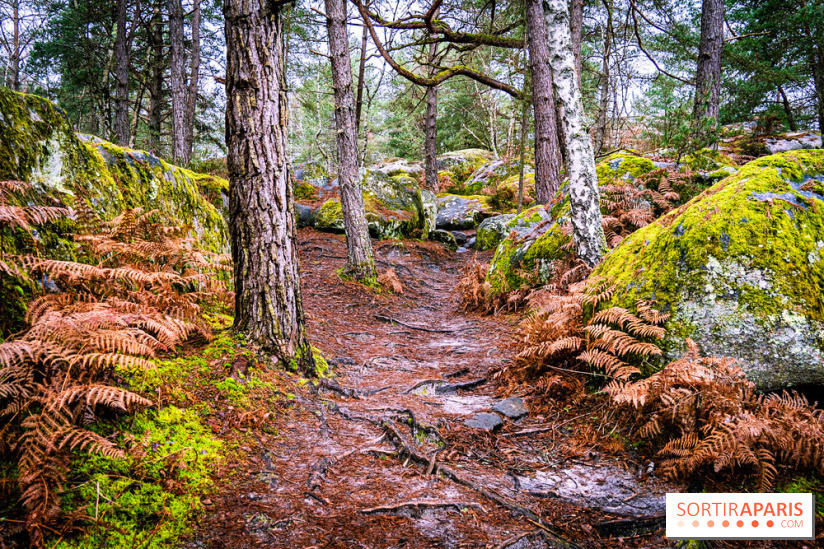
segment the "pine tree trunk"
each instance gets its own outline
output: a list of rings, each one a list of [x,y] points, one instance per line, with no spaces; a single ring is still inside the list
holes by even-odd
[[[561,178],[561,160],[551,68],[549,62],[548,35],[541,0],[527,0],[528,46],[532,78],[535,131],[534,147],[535,151],[535,190],[537,203],[546,204],[552,199],[560,186]]]
[[[570,33],[575,70],[578,88],[581,89],[582,55],[583,12],[584,0],[570,0],[569,7],[569,15]]]
[[[346,0],[325,0],[329,46],[335,102],[335,114],[339,163],[338,178],[347,244],[347,258],[346,273],[357,280],[369,283],[375,280],[376,274],[372,247],[365,215],[364,202],[358,171],[358,153],[354,101],[352,89],[351,63],[346,25]]]
[[[21,47],[20,24],[21,20],[20,7],[20,0],[13,0],[12,7],[12,50],[9,62],[9,71],[7,77],[7,84],[9,88],[17,92],[20,92],[20,67]]]
[[[268,0],[225,0],[223,5],[227,51],[226,90],[227,99],[226,124],[227,163],[230,185],[230,225],[236,298],[235,328],[291,369],[297,367],[307,373],[314,372],[312,352],[306,336],[296,245],[296,227],[293,190],[288,175],[286,152],[286,91],[283,85],[285,68],[282,64],[282,30],[280,6]]]
[[[425,187],[433,192],[438,193],[439,189],[437,162],[437,96],[438,90],[436,86],[427,87],[426,95],[425,136]]]
[[[170,48],[170,76],[172,103],[172,156],[175,162],[181,164],[189,163],[190,155],[186,148],[187,96],[185,69],[184,26],[184,15],[181,0],[168,0]]]
[[[612,11],[613,9],[612,0],[605,0],[603,2],[607,12],[607,20],[604,35],[604,49],[602,59],[602,71],[600,85],[599,97],[600,101],[596,134],[595,150],[596,154],[601,153],[604,147],[607,131],[607,127],[608,111],[610,103],[610,59],[612,44],[612,32],[613,22]]]
[[[163,31],[164,25],[160,7],[156,5],[151,19],[148,35],[149,46],[151,50],[151,78],[149,86],[150,101],[148,114],[149,150],[157,154],[160,148],[163,104],[163,90],[165,66],[166,61],[163,50]]]
[[[543,0],[543,7],[547,23],[549,52],[556,98],[564,113],[561,121],[567,141],[568,160],[567,169],[569,180],[570,210],[574,244],[579,258],[592,268],[602,259],[606,246],[600,209],[598,185],[590,137],[583,124],[583,108],[580,89],[577,84],[573,51],[570,39],[569,10],[565,0]]]
[[[193,148],[196,104],[198,94],[199,70],[201,58],[200,45],[200,34],[201,4],[200,0],[195,0],[193,6],[192,25],[191,60],[189,81],[186,102],[185,143],[184,144],[188,159],[187,161],[191,159]]]
[[[361,43],[358,77],[357,87],[356,108],[356,112],[355,116],[356,122],[356,128],[359,136],[361,124],[363,99],[363,95],[365,84],[366,60],[366,56],[368,40],[368,27],[363,24]]]
[[[717,120],[719,114],[721,81],[723,35],[723,28],[725,12],[724,0],[703,0],[701,23],[701,33],[696,78],[696,89],[694,114],[697,119],[706,117]]]
[[[117,144],[128,147],[130,140],[129,105],[129,52],[127,46],[127,33],[126,29],[127,13],[127,0],[117,0],[116,5],[117,12],[115,50],[115,102],[114,131]]]

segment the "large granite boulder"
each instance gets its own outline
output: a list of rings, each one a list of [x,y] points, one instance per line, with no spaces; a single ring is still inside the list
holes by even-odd
[[[824,150],[788,152],[760,158],[743,166],[738,173],[719,182],[689,202],[628,237],[608,255],[594,273],[614,283],[618,289],[610,304],[633,308],[637,300],[654,300],[658,308],[671,314],[662,346],[666,361],[682,356],[686,336],[693,339],[706,355],[734,357],[757,387],[769,390],[824,382],[824,198]]]
[[[92,136],[75,134],[64,113],[51,102],[38,96],[16,93],[0,86],[0,180],[20,180],[32,184],[37,191],[70,205],[78,193],[87,198],[91,206],[105,219],[118,214],[125,208],[157,209],[183,225],[188,226],[204,247],[217,251],[228,251],[228,231],[226,219],[228,182],[218,177],[196,173],[170,164],[148,152],[121,147]]]
[[[437,157],[437,168],[439,173],[439,177],[443,180],[448,180],[452,187],[462,187],[465,182],[479,169],[493,159],[494,155],[492,152],[480,149],[468,149],[459,151],[447,152]]]
[[[437,197],[437,212],[436,225],[437,229],[452,230],[466,230],[473,229],[485,218],[490,215],[486,196],[464,196],[445,194]]]

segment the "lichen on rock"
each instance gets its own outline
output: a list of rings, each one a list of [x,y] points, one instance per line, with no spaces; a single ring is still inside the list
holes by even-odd
[[[205,174],[199,174],[169,164],[149,153],[117,146],[95,137],[75,134],[62,111],[46,99],[0,88],[0,179],[14,179],[29,182],[39,192],[71,205],[74,195],[84,196],[99,215],[107,219],[118,214],[125,208],[159,209],[180,224],[189,226],[205,248],[228,251],[228,229],[224,217],[226,205],[224,194],[229,184],[223,179]]]
[[[776,389],[802,384],[824,384],[824,244],[824,150],[789,152],[757,159],[687,203],[633,234],[609,254],[593,274],[610,280],[619,288],[611,303],[630,307],[639,299],[654,300],[660,309],[672,313],[663,347],[668,360],[681,355],[685,337],[693,338],[707,355],[736,357],[750,379],[763,389]]]

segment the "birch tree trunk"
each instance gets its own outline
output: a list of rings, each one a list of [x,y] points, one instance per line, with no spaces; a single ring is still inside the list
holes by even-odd
[[[126,29],[127,13],[127,0],[116,0],[116,24],[115,57],[115,74],[114,131],[117,144],[123,146],[128,146],[130,141],[129,104],[129,52],[127,46],[127,33]]]
[[[723,30],[725,10],[724,0],[703,0],[702,8],[700,44],[696,76],[695,117],[699,119],[705,117],[717,120],[719,114],[721,81]]]
[[[546,204],[552,199],[560,186],[561,178],[561,161],[551,67],[549,63],[548,35],[541,0],[527,0],[528,46],[533,88],[533,107],[535,123],[535,137],[534,141],[535,157],[535,185],[536,201],[541,204]]]
[[[360,182],[358,176],[358,158],[357,135],[348,36],[346,26],[346,0],[325,0],[329,46],[335,102],[335,114],[339,163],[338,176],[347,245],[347,258],[346,273],[357,280],[368,282],[374,281],[376,277],[374,257],[365,216],[364,201]]]
[[[562,123],[567,141],[569,188],[573,241],[579,258],[592,268],[602,259],[606,245],[600,209],[598,185],[590,137],[583,124],[583,109],[580,89],[577,83],[572,45],[570,39],[569,10],[566,0],[542,0],[547,24],[549,52],[556,98],[563,111]]]
[[[226,122],[227,163],[230,185],[230,225],[236,298],[235,327],[288,367],[314,373],[314,360],[306,335],[296,246],[296,225],[293,207],[294,197],[288,174],[286,154],[286,91],[283,85],[281,6],[269,0],[225,0],[223,5],[227,51],[226,90],[227,99]]]
[[[190,159],[186,149],[187,94],[185,70],[184,31],[184,15],[181,0],[168,0],[170,47],[170,76],[172,103],[172,157],[176,163],[187,163]]]

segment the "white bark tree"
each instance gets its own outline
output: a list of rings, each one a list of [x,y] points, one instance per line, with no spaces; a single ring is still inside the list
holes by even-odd
[[[560,121],[563,126],[568,154],[567,169],[569,180],[570,210],[574,244],[578,255],[588,266],[593,267],[600,261],[606,248],[599,201],[599,192],[591,139],[583,123],[583,106],[575,68],[575,60],[570,34],[570,15],[568,0],[543,0],[543,7],[548,29],[550,61],[556,98],[563,114]]]

